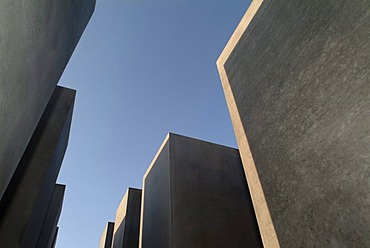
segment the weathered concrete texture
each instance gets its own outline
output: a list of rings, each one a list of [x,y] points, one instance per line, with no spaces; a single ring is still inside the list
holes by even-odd
[[[238,110],[229,110],[239,112],[241,123],[233,120],[238,142],[243,139],[242,132],[247,134],[250,147],[280,245],[286,247],[370,247],[370,195],[369,191],[370,171],[370,7],[370,1],[357,0],[353,1],[337,0],[320,1],[286,0],[284,1],[264,1],[225,63],[226,77],[223,77],[223,82],[229,81],[233,93],[227,96],[229,102],[235,101]],[[249,152],[245,149],[240,147],[242,156]]]
[[[70,57],[94,10],[96,0],[65,0],[61,1],[39,0],[2,0],[0,4],[0,125],[0,198],[1,199],[41,117],[60,77]]]
[[[133,188],[128,188],[128,189],[119,206],[117,210],[116,215],[113,238],[113,243],[112,248],[137,248],[139,244],[140,219],[141,205],[141,200],[142,190]]]
[[[115,223],[113,222],[108,222],[101,236],[100,243],[100,248],[111,248],[112,246],[113,235],[114,227]]]
[[[190,247],[194,248],[237,247],[263,247],[252,205],[238,150],[231,148],[173,134],[169,134],[145,176],[144,175],[142,214],[141,247],[146,248],[155,247],[170,248]]]
[[[67,88],[57,87],[45,111],[18,166],[11,183],[14,186],[12,191],[7,198],[8,203],[5,207],[1,209],[0,230],[0,242],[2,246],[15,248],[18,247],[35,247],[54,191],[54,187],[68,143],[69,134],[75,96],[75,91]]]
[[[41,230],[36,247],[41,248],[51,248],[53,244],[54,237],[57,230],[57,226],[61,212],[62,208],[66,185],[55,184],[54,190],[52,198]]]

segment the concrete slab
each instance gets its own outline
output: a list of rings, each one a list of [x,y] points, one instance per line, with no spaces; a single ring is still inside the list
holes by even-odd
[[[65,0],[61,1],[33,0],[24,1],[20,0],[5,0],[0,2],[0,116],[0,199],[1,199],[42,115],[65,67],[94,10],[96,0]]]
[[[41,248],[52,248],[53,242],[62,208],[65,191],[66,185],[56,184],[54,190],[50,204],[43,223],[36,247]]]
[[[7,204],[1,205],[0,232],[0,243],[5,247],[35,247],[53,194],[55,184],[68,143],[71,122],[75,95],[76,91],[58,86],[55,90],[24,154],[11,181],[12,189],[7,195]]]
[[[113,222],[108,222],[101,236],[100,243],[100,248],[111,248],[112,246],[113,235],[114,227],[115,223]]]
[[[140,218],[141,202],[142,190],[134,188],[128,188],[117,210],[114,229],[113,240],[112,248],[137,248],[139,243]]]
[[[217,62],[235,132],[265,248],[267,247],[370,247],[370,196],[369,192],[370,170],[370,46],[369,17],[370,1],[351,1],[338,0],[320,1],[270,1],[254,0]]]
[[[143,194],[140,242],[140,247],[148,248],[153,247],[185,247],[199,248],[212,247],[262,247],[262,243],[248,190],[248,188],[238,150],[233,148],[223,146],[174,134],[169,134],[163,143],[143,179]]]

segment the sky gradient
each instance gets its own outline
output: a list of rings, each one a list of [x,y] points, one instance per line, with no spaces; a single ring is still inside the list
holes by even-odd
[[[216,66],[217,59],[250,3],[245,0],[216,0],[212,1],[176,0],[98,0],[95,11],[58,85],[74,88],[77,92],[69,144],[57,182],[67,185],[62,213],[59,224],[58,248],[84,248],[98,247],[101,234],[108,221],[114,221],[116,209],[128,187],[141,188],[143,176],[167,133],[172,132],[229,146],[236,147],[236,142]]]

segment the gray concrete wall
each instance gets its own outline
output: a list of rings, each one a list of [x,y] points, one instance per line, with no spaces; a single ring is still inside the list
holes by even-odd
[[[287,0],[283,1],[264,1],[251,21],[224,64],[226,74],[222,78],[224,84],[228,80],[232,94],[226,96],[230,107],[235,100],[237,109],[230,108],[238,143],[243,145],[244,133],[246,133],[264,194],[281,247],[370,247],[370,195],[369,191],[370,169],[370,1],[357,0],[353,1],[336,0],[322,1],[306,1]],[[248,154],[247,146],[243,146],[240,153]],[[249,181],[250,187],[255,181]],[[246,169],[252,165],[245,164]]]
[[[0,198],[1,199],[19,162],[63,71],[78,41],[94,10],[96,0],[65,0],[61,1],[31,0],[26,1],[18,0],[2,0],[0,4],[0,125]]]
[[[41,248],[52,248],[53,241],[57,228],[57,226],[61,212],[62,208],[65,191],[66,185],[56,184],[54,187],[54,191],[44,221],[37,243],[36,247]]]
[[[140,219],[141,207],[141,203],[142,189],[129,188],[128,189],[119,206],[116,213],[115,225],[113,237],[113,242],[112,248],[137,248],[139,244]]]
[[[150,170],[144,177],[143,182],[143,197],[140,233],[140,248],[158,247],[167,248],[171,248],[170,238],[171,240],[171,209],[170,200],[171,202],[170,193],[170,163],[169,142],[166,142],[155,161]]]
[[[170,134],[166,144],[144,180],[143,236],[143,248],[158,247],[169,247],[173,248],[188,247],[214,248],[219,247],[263,247],[252,205],[238,150],[174,134]],[[165,220],[167,224],[164,228],[169,233],[163,233],[160,223]],[[158,239],[157,235],[162,234],[163,238]],[[168,171],[168,173],[164,173],[159,170]]]
[[[142,190],[140,189],[129,188],[129,194],[128,198],[126,215],[125,220],[124,236],[123,240],[123,244],[122,248],[138,248],[139,244],[140,221],[141,206]]]
[[[53,240],[51,248],[55,248],[58,236],[59,231],[59,227],[57,227]]]
[[[108,222],[101,236],[100,243],[100,244],[99,248],[111,248],[112,246],[113,235],[114,227],[115,223],[113,222]]]
[[[11,183],[14,187],[7,200],[8,204],[2,205],[0,223],[0,243],[5,247],[33,247],[36,245],[42,226],[54,189],[54,185],[56,181],[67,146],[68,142],[75,95],[76,91],[58,86],[55,90],[44,113],[20,162]]]

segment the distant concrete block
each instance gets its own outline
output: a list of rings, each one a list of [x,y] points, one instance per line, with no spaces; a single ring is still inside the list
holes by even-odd
[[[108,222],[101,236],[100,243],[100,244],[99,248],[111,248],[112,246],[113,235],[114,227],[115,223],[113,222]]]
[[[226,46],[217,63],[242,159],[263,241],[265,247],[285,247],[289,248],[308,247],[370,247],[370,60],[370,1],[356,0],[352,1],[340,0],[311,1],[297,0],[272,1],[254,0]]]
[[[162,145],[146,173],[143,180],[143,194],[140,247],[145,248],[152,248],[190,247],[194,248],[235,247],[262,247],[262,244],[239,154],[237,149],[226,147],[174,134],[169,134]]]
[[[55,184],[54,190],[52,198],[41,230],[36,247],[39,248],[51,248],[53,244],[54,237],[57,230],[57,226],[61,212],[62,208],[65,190],[66,186],[65,185]]]
[[[2,205],[0,213],[0,242],[1,246],[14,248],[21,247],[35,247],[54,191],[54,187],[68,143],[71,122],[75,96],[76,91],[58,86],[55,90],[24,154],[11,181],[12,189],[6,196],[7,204]]]
[[[24,1],[20,0],[0,1],[0,139],[0,200],[3,195],[42,115],[65,67],[94,10],[96,0],[72,0],[52,1],[30,0]]]
[[[113,238],[113,243],[112,248],[137,248],[139,244],[140,218],[141,202],[142,190],[133,188],[128,188],[128,189],[119,206],[117,210],[116,215]]]

